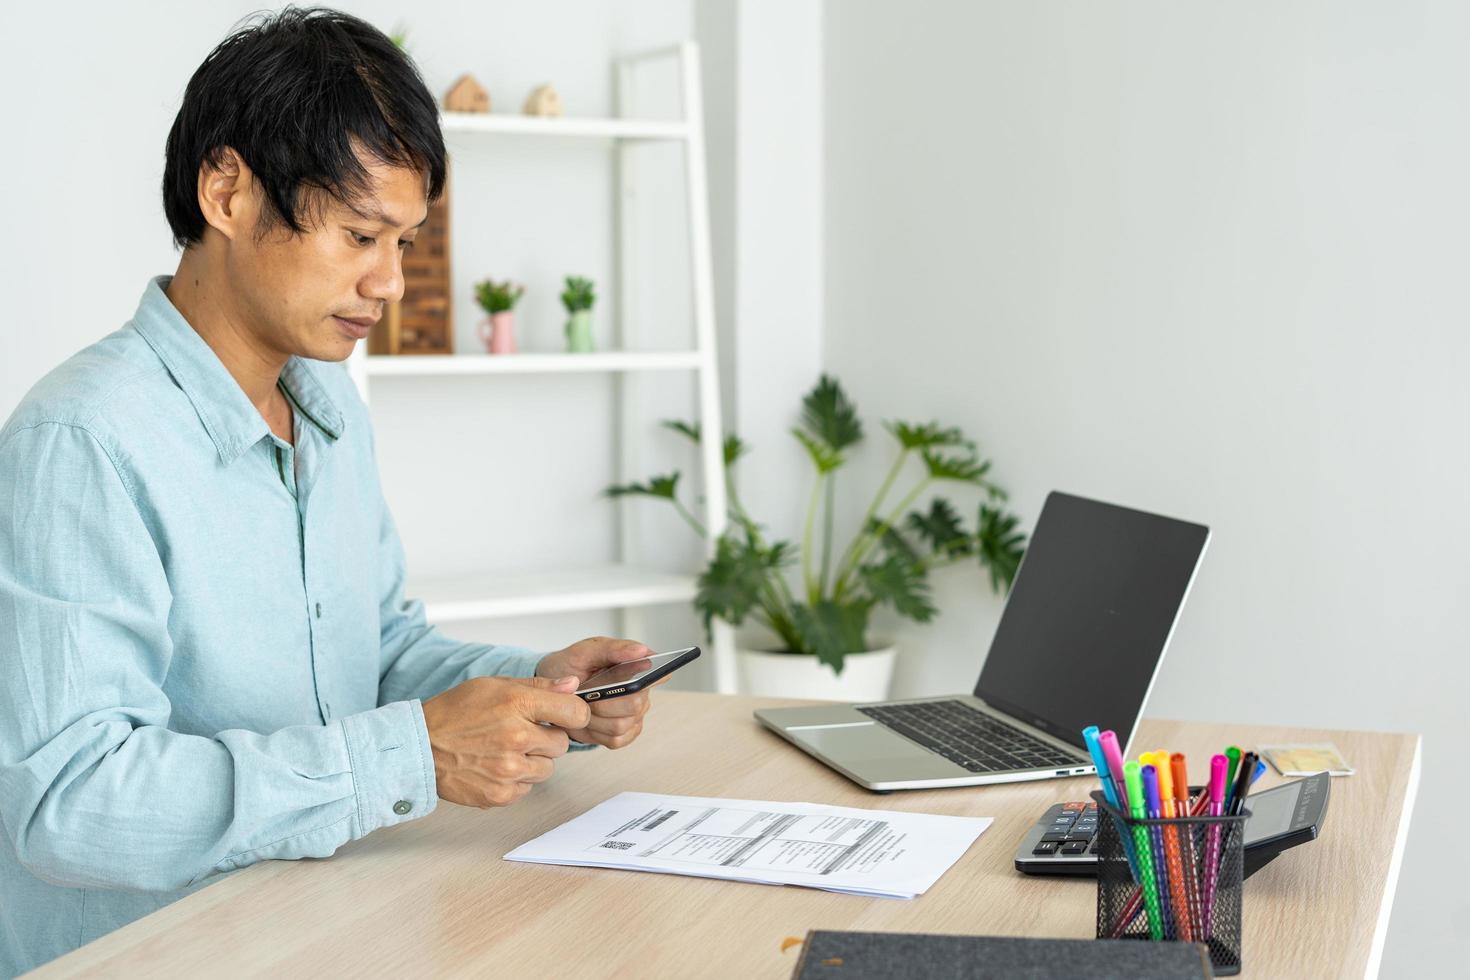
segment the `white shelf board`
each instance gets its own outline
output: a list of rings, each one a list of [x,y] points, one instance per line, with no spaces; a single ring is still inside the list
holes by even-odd
[[[687,140],[690,130],[686,123],[679,121],[643,120],[615,118],[567,117],[548,118],[507,114],[446,112],[441,114],[441,130],[447,134],[478,134],[546,136],[581,138],[647,140]]]
[[[646,352],[609,351],[585,353],[524,353],[493,355],[485,354],[415,355],[368,355],[365,368],[370,376],[466,375],[533,373],[574,373],[694,369],[702,366],[706,355],[696,351]]]
[[[411,578],[406,588],[408,598],[423,600],[428,621],[438,623],[585,610],[611,609],[691,601],[696,593],[696,576],[639,570],[618,564],[556,571],[496,574],[476,574]]]

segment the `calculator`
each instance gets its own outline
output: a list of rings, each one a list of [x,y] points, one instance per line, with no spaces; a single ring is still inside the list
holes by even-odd
[[[1244,875],[1248,876],[1287,849],[1317,838],[1324,819],[1330,791],[1330,775],[1325,772],[1248,795],[1246,806],[1251,814],[1247,821],[1244,844]],[[1096,875],[1099,808],[1092,800],[1052,804],[1022,838],[1014,859],[1016,869],[1028,875]]]

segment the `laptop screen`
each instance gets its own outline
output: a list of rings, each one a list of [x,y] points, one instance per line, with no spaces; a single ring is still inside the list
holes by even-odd
[[[1130,740],[1210,532],[1203,526],[1053,491],[1048,497],[1024,556],[974,692],[978,698],[1075,746],[1085,747],[1080,729],[1092,724],[1116,731],[1124,747]]]

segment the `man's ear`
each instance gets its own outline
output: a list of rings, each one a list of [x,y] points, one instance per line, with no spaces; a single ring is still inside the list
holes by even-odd
[[[259,206],[253,172],[234,148],[225,147],[220,150],[218,162],[213,164],[207,158],[201,165],[198,177],[198,202],[206,223],[231,241],[247,233],[256,227]]]

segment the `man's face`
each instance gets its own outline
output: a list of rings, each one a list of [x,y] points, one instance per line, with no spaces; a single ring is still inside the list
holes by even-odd
[[[425,176],[410,169],[370,163],[367,168],[376,181],[375,191],[350,206],[323,194],[319,223],[305,222],[306,232],[295,236],[283,225],[258,240],[254,235],[239,236],[229,250],[229,276],[244,320],[260,345],[277,354],[330,361],[343,361],[385,311],[385,304],[399,300],[403,294],[402,254],[411,244],[427,215]],[[258,184],[251,192],[260,195]]]

